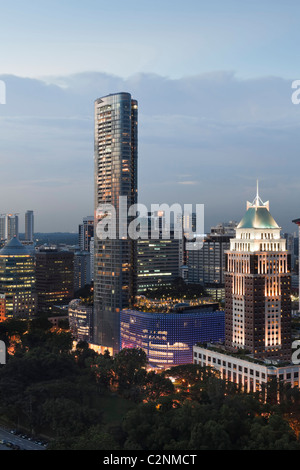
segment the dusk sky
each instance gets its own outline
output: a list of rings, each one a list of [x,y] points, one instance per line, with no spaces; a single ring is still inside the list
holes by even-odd
[[[94,100],[107,94],[127,90],[139,103],[139,201],[151,208],[152,203],[205,204],[205,230],[220,222],[241,219],[246,209],[246,200],[254,200],[257,178],[260,183],[260,196],[265,201],[270,199],[270,211],[284,231],[296,231],[296,226],[290,221],[300,217],[300,106],[292,102],[292,82],[300,79],[300,4],[297,0],[275,1],[266,0],[243,2],[239,0],[181,1],[115,1],[88,0],[84,2],[60,0],[17,0],[13,2],[0,2],[0,79],[6,84],[6,104],[0,104],[0,159],[1,163],[0,212],[20,213],[22,231],[25,211],[30,209],[35,211],[36,231],[76,231],[82,218],[93,213],[93,170]]]

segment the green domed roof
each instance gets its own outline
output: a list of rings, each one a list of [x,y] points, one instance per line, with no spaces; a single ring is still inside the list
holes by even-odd
[[[27,248],[15,237],[14,236],[0,251],[0,256],[5,256],[28,255],[30,254]]]
[[[242,228],[249,229],[253,228],[262,229],[269,229],[280,228],[266,207],[258,206],[253,207],[249,207],[245,215],[239,224],[237,228]]]

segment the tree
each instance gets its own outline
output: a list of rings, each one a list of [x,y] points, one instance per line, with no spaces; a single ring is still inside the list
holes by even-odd
[[[115,378],[118,384],[118,388],[120,392],[127,390],[133,385],[141,383],[141,379],[145,375],[140,373],[142,369],[146,367],[148,361],[146,353],[143,349],[128,348],[124,348],[118,353],[116,355],[114,359],[113,368],[115,374]]]
[[[170,379],[166,378],[164,374],[158,373],[154,371],[150,371],[145,377],[143,387],[144,397],[149,400],[158,400],[163,396],[168,396],[174,393],[174,386]]]

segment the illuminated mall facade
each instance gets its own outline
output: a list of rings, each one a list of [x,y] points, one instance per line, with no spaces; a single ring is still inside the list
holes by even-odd
[[[240,384],[248,391],[256,391],[272,376],[289,382],[294,386],[299,386],[299,365],[292,363],[291,318],[291,268],[290,254],[286,248],[286,240],[280,237],[280,229],[269,210],[269,202],[263,203],[257,192],[256,197],[252,203],[247,202],[247,210],[236,230],[236,236],[230,241],[230,249],[227,254],[225,281],[225,343],[221,348],[214,345],[194,346],[194,363],[215,368],[220,372],[221,377]]]
[[[121,335],[121,348],[141,348],[146,352],[150,368],[156,369],[163,369],[182,364],[189,364],[193,362],[193,347],[197,342],[212,341],[217,343],[224,342],[224,311],[218,310],[218,304],[205,304],[195,307],[189,307],[175,308],[168,312],[149,312],[127,309],[122,310],[120,315],[121,323],[120,329]]]

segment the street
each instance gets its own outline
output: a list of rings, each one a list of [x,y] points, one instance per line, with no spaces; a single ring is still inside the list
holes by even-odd
[[[14,434],[0,426],[0,450],[17,450],[15,449],[21,450],[45,450],[44,445],[38,443],[33,440],[28,439],[30,438],[21,437],[21,435]],[[18,446],[16,447],[14,449],[14,446]]]

